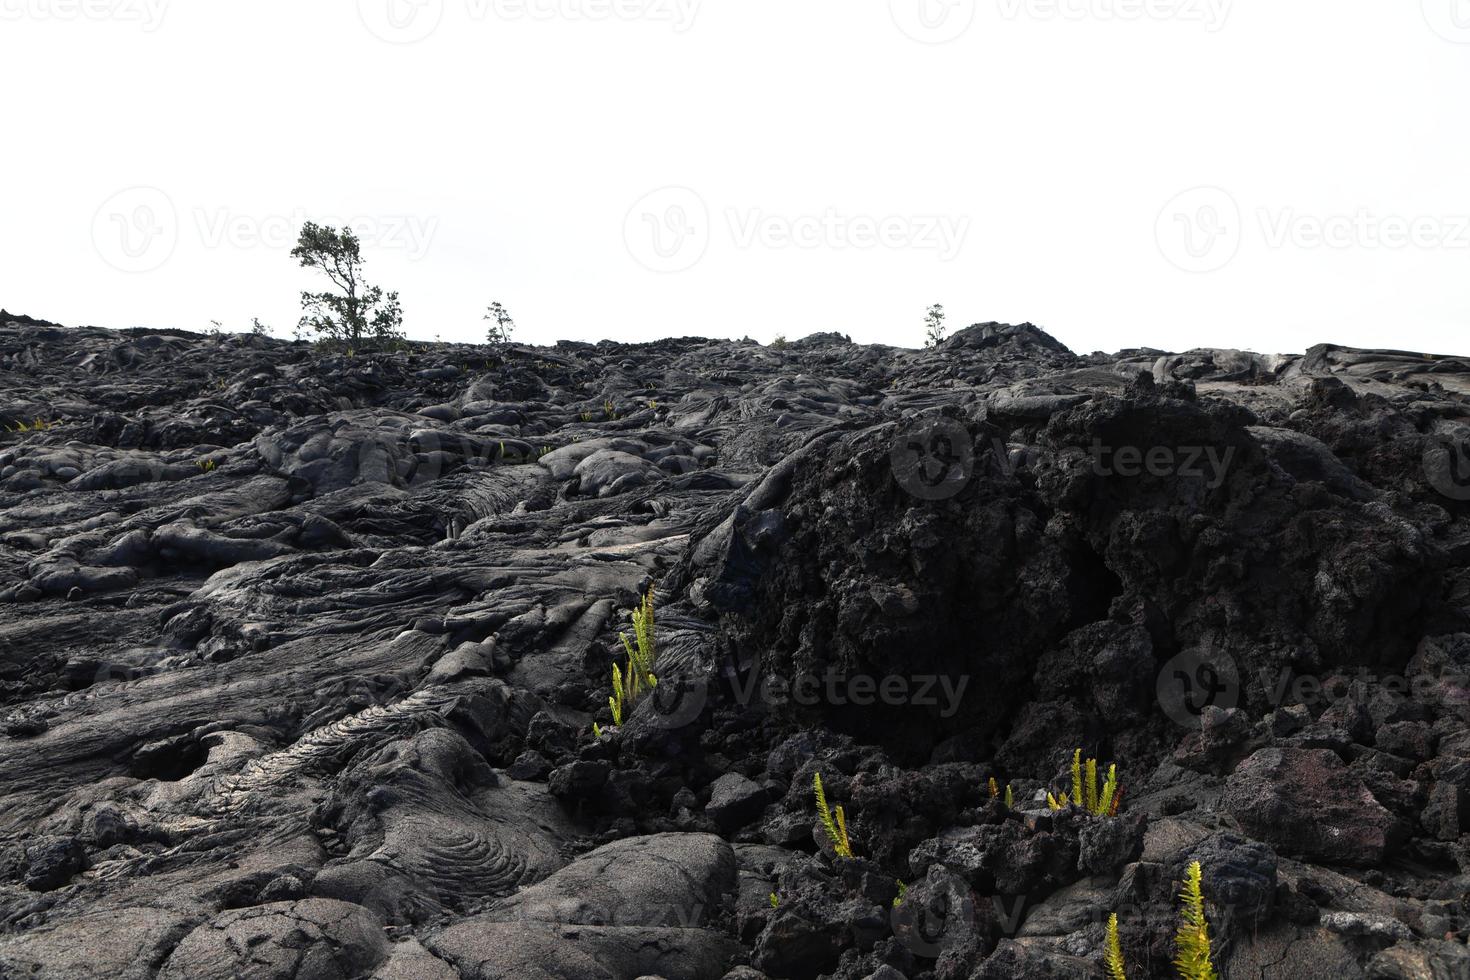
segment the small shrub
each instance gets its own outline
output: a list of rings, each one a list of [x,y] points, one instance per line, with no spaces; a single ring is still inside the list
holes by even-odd
[[[926,339],[925,348],[936,348],[944,341],[947,330],[944,322],[946,317],[943,305],[935,304],[928,309],[925,320]]]
[[[491,303],[483,320],[492,321],[491,325],[487,329],[487,341],[493,346],[498,348],[509,344],[515,325],[514,320],[499,301]]]

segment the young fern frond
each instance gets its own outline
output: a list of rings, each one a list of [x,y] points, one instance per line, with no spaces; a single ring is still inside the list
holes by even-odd
[[[837,807],[835,812],[829,809],[820,775],[814,772],[813,783],[817,809],[824,829],[838,857],[851,859],[853,855],[846,829],[845,812],[841,806]]]
[[[1007,809],[1014,809],[1012,786],[1008,783],[1005,788],[1004,795],[1004,803]]]
[[[896,909],[901,906],[906,895],[907,889],[907,885],[901,880],[897,880],[898,893],[892,902],[892,907]]]
[[[1108,980],[1127,980],[1122,953],[1118,927],[1118,917],[1115,912],[1110,917],[1108,922],[1104,960]]]
[[[1219,980],[1211,960],[1208,924],[1205,916],[1201,886],[1202,868],[1197,860],[1188,866],[1181,895],[1181,920],[1176,936],[1176,958],[1174,962],[1182,980]]]
[[[1074,751],[1071,769],[1072,791],[1058,796],[1048,793],[1047,802],[1050,809],[1059,811],[1069,806],[1075,806],[1094,816],[1114,816],[1118,811],[1121,798],[1121,790],[1118,784],[1116,764],[1111,764],[1101,786],[1098,779],[1098,761],[1094,758],[1083,760],[1081,750]]]
[[[635,643],[626,633],[618,634],[628,658],[626,673],[614,662],[613,667],[613,694],[609,701],[615,725],[622,726],[624,714],[642,695],[646,689],[650,690],[658,684],[653,672],[656,658],[654,623],[654,591],[651,585],[633,613]]]
[[[609,700],[609,704],[615,725],[622,726],[624,699],[624,684],[620,668],[615,662],[612,667],[612,687],[613,693]]]
[[[1099,815],[1112,815],[1117,787],[1117,777],[1116,764],[1111,764],[1094,812]]]
[[[997,781],[994,777],[989,777],[988,784],[989,796],[993,799],[998,797],[1000,793]]]

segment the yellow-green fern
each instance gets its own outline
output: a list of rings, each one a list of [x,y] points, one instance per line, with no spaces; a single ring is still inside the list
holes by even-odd
[[[608,700],[615,725],[622,725],[625,714],[645,692],[657,686],[657,679],[653,672],[656,659],[656,648],[654,626],[654,589],[652,584],[633,613],[634,639],[630,639],[626,633],[619,634],[628,658],[627,671],[622,670],[616,662],[612,666],[612,695]]]
[[[1188,866],[1181,895],[1181,920],[1176,936],[1176,958],[1174,962],[1182,980],[1218,980],[1211,958],[1210,941],[1201,888],[1202,870],[1199,862],[1195,861]]]
[[[997,780],[992,776],[988,782],[988,786],[990,797],[994,799],[1002,796]],[[1004,789],[1004,804],[1009,809],[1013,809],[1013,794],[1011,784],[1007,783]]]
[[[817,810],[824,829],[838,857],[850,859],[854,856],[851,848],[846,825],[845,812],[842,806],[830,811],[825,795],[820,773],[814,773],[813,782]]]
[[[1070,794],[1064,792],[1058,798],[1048,791],[1047,802],[1050,809],[1059,810],[1072,806],[1076,806],[1095,816],[1110,816],[1116,814],[1121,799],[1118,789],[1116,764],[1110,765],[1107,776],[1099,787],[1097,759],[1087,759],[1084,765],[1080,748],[1074,752],[1071,770],[1072,780],[1072,790]]]
[[[1199,862],[1194,862],[1188,867],[1181,894],[1181,920],[1176,936],[1176,956],[1174,964],[1181,980],[1219,980],[1211,959],[1210,942],[1201,886],[1202,870]],[[1104,966],[1109,980],[1127,980],[1120,941],[1117,914],[1109,917],[1104,950]]]
[[[1105,967],[1109,980],[1127,980],[1122,953],[1118,927],[1118,917],[1115,913],[1110,916],[1108,923],[1104,960]]]

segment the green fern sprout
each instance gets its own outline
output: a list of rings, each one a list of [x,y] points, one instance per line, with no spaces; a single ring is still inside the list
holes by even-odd
[[[196,461],[196,464],[202,473],[208,473],[214,471],[216,467],[215,461],[210,459]]]
[[[780,901],[777,893],[773,891],[769,895],[769,901],[771,909],[776,909],[779,907]]]
[[[650,687],[657,683],[653,673],[656,657],[654,598],[654,587],[650,585],[637,608],[633,611],[634,639],[630,640],[626,633],[619,634],[629,659],[630,671],[635,677],[635,681],[646,682]]]
[[[1072,780],[1072,790],[1070,794],[1063,792],[1059,798],[1048,791],[1047,800],[1049,808],[1054,811],[1076,806],[1094,816],[1116,816],[1121,800],[1121,793],[1118,786],[1116,764],[1111,764],[1104,782],[1099,786],[1096,759],[1087,759],[1084,765],[1080,748],[1074,752],[1071,770]]]
[[[603,407],[605,415],[608,419],[616,419],[617,415],[613,401],[610,398],[605,400]]]
[[[906,896],[907,886],[901,879],[897,881],[898,893],[892,903],[892,907],[896,909],[901,906]]]
[[[590,412],[582,412],[580,415],[581,421],[585,423],[590,423],[593,419],[593,414]]]
[[[854,858],[847,831],[844,808],[840,805],[834,810],[829,809],[821,779],[820,773],[814,773],[813,782],[817,810],[824,829],[838,857],[849,859]]]
[[[647,691],[657,686],[657,679],[653,672],[656,660],[654,608],[654,588],[651,584],[633,614],[634,640],[625,633],[619,634],[628,658],[627,670],[623,671],[615,661],[612,667],[612,693],[609,703],[615,725],[622,726],[625,712]]]
[[[993,776],[988,781],[988,787],[990,798],[994,799],[1002,796],[1001,790],[997,781]],[[1009,809],[1013,809],[1013,796],[1011,784],[1007,783],[1004,790],[1004,804]]]
[[[1211,959],[1209,931],[1204,909],[1201,885],[1202,871],[1200,863],[1196,860],[1188,866],[1182,891],[1181,921],[1176,936],[1176,958],[1174,962],[1182,980],[1218,980]]]
[[[603,732],[598,723],[594,722],[592,726],[592,730],[595,738],[601,739]]]
[[[1104,960],[1108,980],[1127,980],[1121,947],[1118,925],[1118,917],[1116,913],[1110,915],[1108,922]]]

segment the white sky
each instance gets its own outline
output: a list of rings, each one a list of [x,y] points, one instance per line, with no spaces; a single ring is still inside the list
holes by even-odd
[[[1470,352],[1470,0],[249,0],[0,0],[0,76],[6,149],[0,167],[0,306],[70,324],[246,328],[256,315],[286,336],[299,316],[297,292],[319,284],[288,257],[301,218],[362,222],[370,279],[401,292],[410,337],[479,340],[491,299],[511,309],[524,342],[693,335],[770,338],[833,328],[862,341],[919,346],[925,307],[943,302],[953,327],[983,320],[1034,321],[1079,352],[1144,345],[1177,350],[1206,345],[1295,352],[1317,342]]]

